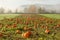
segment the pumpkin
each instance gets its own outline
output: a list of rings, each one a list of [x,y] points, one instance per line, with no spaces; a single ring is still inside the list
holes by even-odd
[[[31,31],[28,31],[24,33],[23,32],[22,37],[27,38],[29,38],[31,34]]]
[[[0,37],[4,36],[2,35],[4,34],[0,33]]]
[[[11,25],[6,24],[6,26],[5,24],[6,28],[11,28]]]
[[[48,29],[48,26],[46,26],[46,29]]]
[[[47,33],[50,33],[50,31],[51,30],[47,29],[46,28],[45,33],[49,34]]]
[[[20,30],[16,30],[16,33],[20,34],[22,32]]]
[[[17,27],[17,24],[14,23],[12,26],[13,28]]]
[[[56,26],[57,28],[60,27],[60,24],[57,24]]]

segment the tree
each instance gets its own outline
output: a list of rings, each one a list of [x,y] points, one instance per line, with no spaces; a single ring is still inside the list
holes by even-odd
[[[38,10],[39,13],[45,13],[45,11],[46,13],[45,8],[40,7]]]
[[[24,12],[29,13],[37,13],[37,9],[36,5],[32,5],[28,6],[28,7],[24,9]]]
[[[10,11],[9,9],[7,13],[12,13],[11,9]]]
[[[51,11],[52,15],[53,14],[57,12],[54,10]]]
[[[4,13],[5,9],[4,8],[0,8],[0,13]]]
[[[16,8],[15,13],[18,13],[18,9],[17,10]]]

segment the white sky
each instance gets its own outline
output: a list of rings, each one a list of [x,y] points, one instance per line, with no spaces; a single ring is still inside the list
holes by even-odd
[[[60,4],[60,0],[0,0],[0,7],[2,7],[6,9],[8,9],[8,8],[12,10],[16,9],[17,8],[22,5],[27,4],[37,4],[35,3],[42,4],[52,4],[50,5],[54,4],[52,5],[56,4]]]

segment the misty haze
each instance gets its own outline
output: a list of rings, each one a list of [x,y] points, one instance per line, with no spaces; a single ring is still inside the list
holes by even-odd
[[[54,0],[56,1],[52,0],[47,0],[49,1],[45,0],[34,0],[36,1],[32,0],[23,0],[25,1],[21,0],[0,0],[0,11],[1,15],[3,13],[60,13],[60,4],[59,0]]]

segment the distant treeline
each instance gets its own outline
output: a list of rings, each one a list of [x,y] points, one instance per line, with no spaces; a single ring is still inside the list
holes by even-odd
[[[0,14],[1,14],[10,13],[8,14],[13,13],[18,14],[21,13],[25,13],[23,14],[27,13],[31,13],[34,14],[35,13],[46,14],[56,14],[57,13],[54,9],[53,11],[51,10],[50,12],[45,10],[43,7],[38,8],[34,5],[31,5],[31,6],[24,8],[23,12],[19,11],[19,13],[17,8],[14,12],[11,11],[13,10],[8,10],[6,13],[4,8],[0,8]]]

